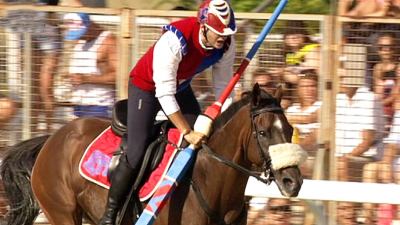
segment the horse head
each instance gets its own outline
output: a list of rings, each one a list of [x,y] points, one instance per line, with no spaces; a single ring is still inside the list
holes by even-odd
[[[301,187],[303,180],[298,166],[307,159],[307,154],[299,145],[291,143],[293,128],[289,123],[280,105],[280,101],[282,93],[282,88],[278,87],[273,96],[262,90],[257,84],[253,87],[252,94],[252,98],[250,104],[251,130],[251,136],[248,147],[248,156],[250,161],[263,171],[269,180],[274,180],[283,196],[292,197],[297,196]]]

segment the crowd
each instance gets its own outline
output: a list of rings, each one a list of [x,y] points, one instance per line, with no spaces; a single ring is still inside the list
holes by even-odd
[[[399,105],[400,99],[398,77],[400,76],[398,51],[396,34],[388,32],[379,32],[371,46],[345,41],[351,38],[344,36],[344,44],[341,51],[340,66],[338,72],[340,88],[336,97],[335,137],[335,150],[338,180],[345,181],[384,183],[399,183],[398,177],[399,171],[398,163],[399,147]],[[309,160],[303,165],[302,172],[306,178],[313,178],[314,159],[318,146],[317,140],[320,126],[320,113],[322,104],[318,90],[322,73],[319,68],[320,50],[318,42],[313,41],[307,33],[307,28],[301,21],[287,23],[287,27],[291,28],[283,37],[284,49],[283,53],[284,61],[283,66],[262,71],[258,70],[254,73],[254,82],[258,83],[268,91],[279,85],[284,85],[286,92],[281,104],[286,110],[286,114],[289,121],[299,132],[299,144],[309,152]],[[339,203],[339,209],[345,210],[347,216],[338,217],[338,224],[388,224],[393,220],[399,219],[396,207],[392,205],[382,204],[369,204]],[[368,61],[369,54],[376,54],[376,61]],[[373,53],[367,50],[367,46],[377,50]]]
[[[364,1],[356,0],[340,0],[339,3],[338,13],[342,16],[357,17],[390,17],[399,18],[400,14],[400,2],[397,0],[362,0]]]
[[[4,20],[4,26],[13,30],[21,41],[23,47],[24,38],[22,32],[28,20],[33,20],[37,22],[30,25],[35,28],[29,30],[32,40],[32,66],[31,70],[32,80],[31,91],[32,95],[31,116],[33,125],[31,129],[33,134],[54,132],[62,123],[75,117],[88,116],[110,117],[111,108],[115,100],[115,81],[116,77],[118,48],[115,34],[106,27],[92,20],[87,13],[70,13],[62,14],[47,12],[37,13],[23,10],[15,13],[11,11]],[[99,6],[104,8],[104,1],[40,1],[33,4],[46,5],[59,5],[77,7],[83,6],[94,7]],[[17,103],[22,101],[22,90],[7,89],[9,100]],[[19,82],[15,74],[9,74],[8,83]],[[22,116],[20,110],[14,109],[17,118]],[[62,121],[57,121],[56,117],[66,118]],[[18,4],[14,1],[6,4]]]
[[[343,181],[393,183],[400,184],[400,161],[399,157],[400,133],[400,95],[398,79],[400,72],[398,41],[399,32],[390,32],[389,26],[381,25],[379,31],[372,37],[355,35],[354,31],[365,26],[358,24],[345,24],[340,67],[338,71],[340,90],[336,97],[335,154],[337,161],[337,179]],[[116,98],[115,93],[118,47],[116,34],[91,19],[90,15],[83,13],[69,13],[55,19],[55,13],[48,13],[44,16],[48,29],[46,35],[34,34],[32,38],[34,44],[32,76],[35,77],[32,89],[33,97],[33,118],[45,118],[45,132],[52,132],[56,129],[53,118],[60,113],[58,108],[69,108],[61,115],[71,119],[75,117],[90,116],[109,118],[112,106]],[[285,89],[281,104],[289,121],[299,132],[299,143],[309,154],[309,159],[302,167],[302,172],[306,178],[313,179],[316,152],[318,148],[318,137],[320,130],[320,116],[323,105],[319,91],[323,72],[320,67],[321,57],[321,43],[309,33],[311,31],[303,21],[288,21],[282,37],[282,63],[267,68],[258,68],[253,74],[252,83],[257,83],[268,92],[272,93],[279,84]],[[341,0],[339,6],[339,15],[351,17],[400,17],[400,0],[379,0],[357,1]],[[395,206],[381,204],[364,204],[361,211],[363,224],[387,224],[388,219],[400,219]],[[5,129],[9,121],[18,114],[20,99],[11,93],[6,95],[0,95],[0,129]],[[280,224],[289,224],[291,208],[288,200],[270,199],[265,207],[268,216],[279,218]],[[61,102],[55,99],[54,93],[68,94],[62,90],[54,90],[54,78],[56,73],[60,73],[60,64],[66,57],[65,72],[61,77],[70,83],[68,95]],[[347,216],[338,217],[338,224],[355,224],[358,217],[353,203],[339,204],[338,210],[344,210]],[[197,97],[201,98],[204,93],[208,94],[212,92],[203,86],[194,88]],[[93,6],[83,1],[71,1],[69,6]],[[388,212],[391,216],[379,217],[381,212]],[[39,122],[34,122],[35,126],[33,130],[40,129]],[[57,5],[53,0],[43,4]],[[258,224],[255,218],[251,224]],[[69,55],[63,54],[67,48]],[[235,98],[241,98],[239,93]],[[374,28],[369,24],[368,29]]]

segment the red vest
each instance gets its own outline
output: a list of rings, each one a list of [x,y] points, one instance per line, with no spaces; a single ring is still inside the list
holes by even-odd
[[[177,30],[175,33],[178,37],[183,36],[184,40],[181,42],[183,55],[177,71],[177,80],[189,79],[198,73],[202,71],[211,65],[216,63],[222,56],[224,51],[223,49],[216,49],[209,51],[202,48],[199,42],[199,35],[200,25],[195,17],[192,17],[175,22],[168,26],[164,27],[164,31],[169,29],[165,27],[171,27]],[[154,44],[142,57],[137,63],[130,73],[131,80],[134,85],[145,91],[155,91],[155,84],[153,80],[153,58]]]

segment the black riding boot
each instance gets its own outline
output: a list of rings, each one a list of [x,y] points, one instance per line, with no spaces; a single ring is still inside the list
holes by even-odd
[[[137,175],[137,170],[130,167],[127,161],[125,154],[122,154],[119,163],[116,168],[111,179],[111,185],[109,190],[106,208],[102,218],[100,221],[99,225],[114,225],[116,220],[117,214],[126,199],[129,192],[133,185],[133,183]]]

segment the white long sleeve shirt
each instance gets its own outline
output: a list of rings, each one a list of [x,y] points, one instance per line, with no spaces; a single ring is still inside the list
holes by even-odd
[[[179,106],[176,100],[175,95],[177,91],[176,83],[180,84],[186,80],[177,80],[177,74],[178,68],[183,56],[180,42],[177,36],[170,31],[166,31],[160,38],[155,45],[153,55],[153,78],[155,85],[156,97],[158,98],[162,108],[167,115],[172,114],[180,110]],[[214,90],[216,96],[220,95],[231,78],[233,71],[233,66],[235,54],[235,46],[233,38],[229,49],[225,52],[223,56],[217,63],[213,65],[212,74],[213,78]]]

